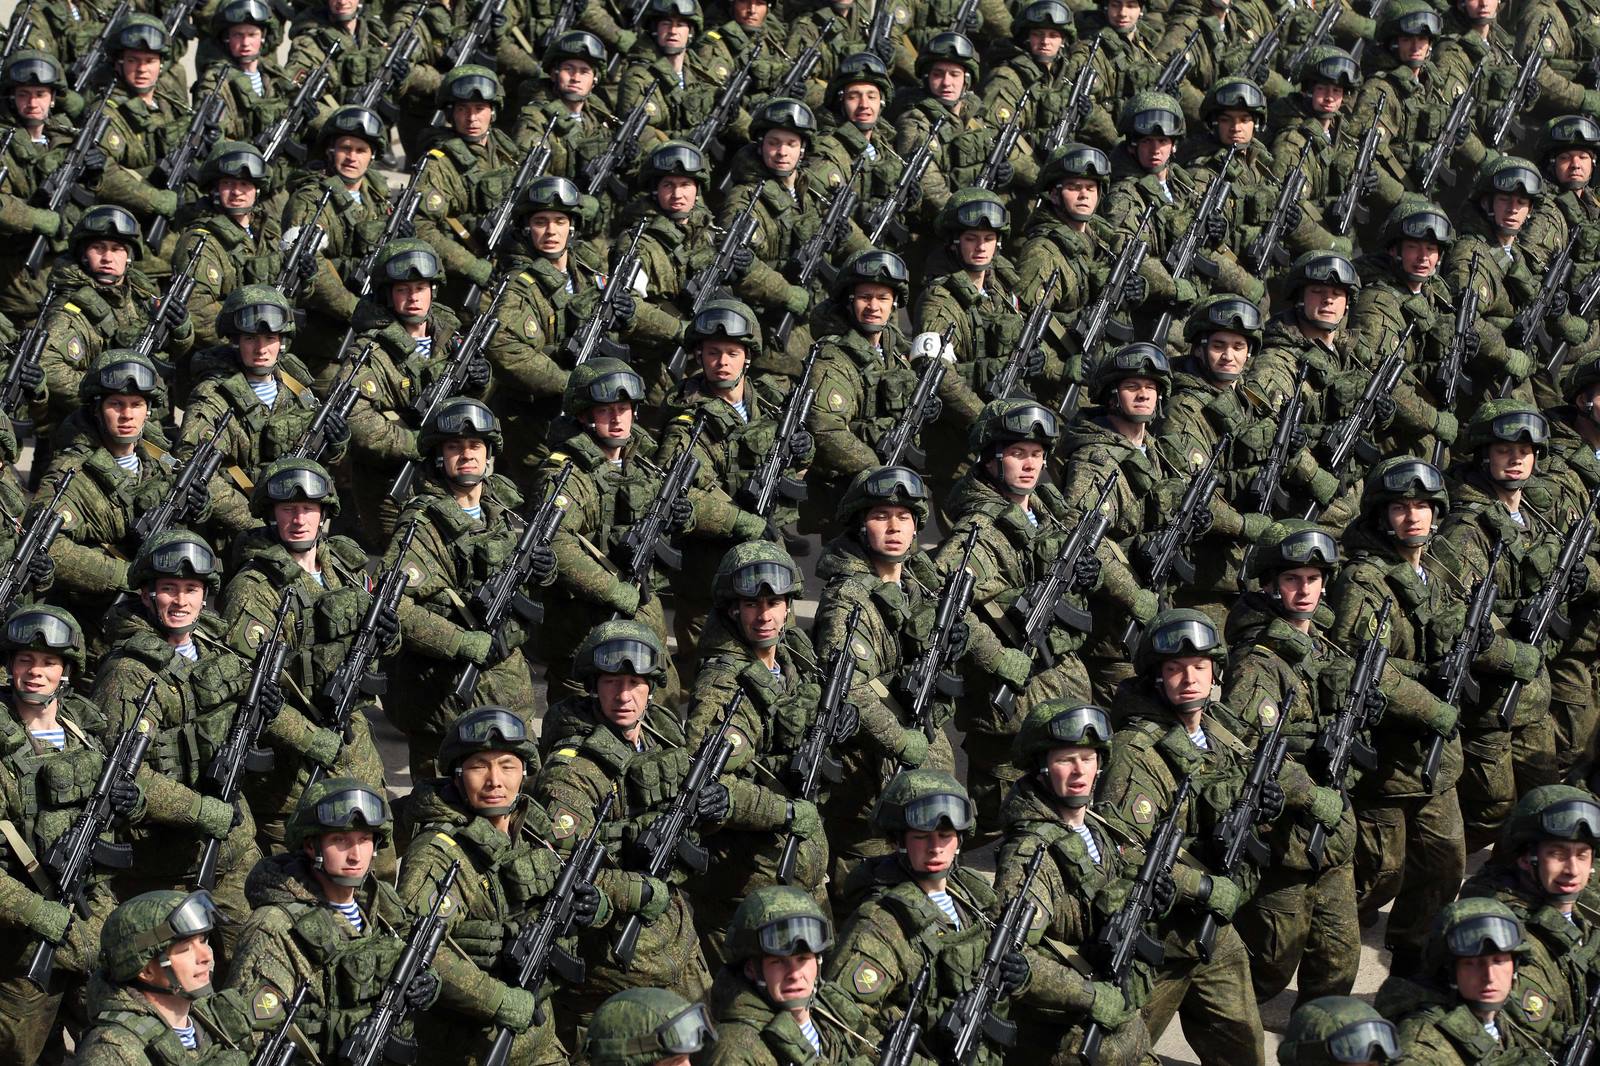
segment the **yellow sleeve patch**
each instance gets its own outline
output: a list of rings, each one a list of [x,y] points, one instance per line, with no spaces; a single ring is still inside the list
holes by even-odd
[[[445,154],[440,148],[434,148],[429,150],[428,155],[429,155],[435,158],[441,159],[445,158]]]

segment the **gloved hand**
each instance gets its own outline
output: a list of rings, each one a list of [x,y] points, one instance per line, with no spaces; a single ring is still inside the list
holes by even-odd
[[[764,538],[769,530],[767,520],[752,512],[740,510],[736,513],[733,528],[734,536],[742,541],[756,540]]]
[[[451,657],[462,659],[481,667],[488,664],[492,653],[493,637],[489,633],[472,630],[461,630],[458,634],[454,646],[451,650]]]
[[[1148,295],[1148,283],[1146,279],[1137,273],[1130,273],[1123,283],[1121,297],[1124,303],[1135,306],[1144,303]]]
[[[623,28],[617,32],[614,54],[625,56],[633,50],[638,41],[638,35],[635,31]]]
[[[1378,190],[1379,180],[1376,167],[1368,169],[1362,176],[1359,188],[1361,197],[1370,196]]]
[[[258,710],[265,724],[270,725],[283,709],[284,701],[280,685],[276,679],[269,679],[263,685],[260,692],[258,704]]]
[[[122,822],[130,820],[137,812],[142,798],[139,787],[134,782],[118,779],[111,787],[108,798],[113,815]]]
[[[1156,880],[1152,887],[1152,900],[1157,916],[1164,916],[1169,913],[1177,897],[1177,890],[1175,882],[1169,873],[1163,873]]]
[[[55,570],[55,565],[52,558],[46,552],[38,552],[30,561],[28,569],[28,585],[36,591],[48,588],[53,582]]]
[[[965,622],[956,622],[950,627],[949,640],[947,647],[947,661],[952,662],[961,658],[965,653],[970,642],[971,633],[970,628]]]
[[[1313,786],[1306,809],[1310,816],[1320,822],[1330,831],[1336,829],[1342,816],[1345,806],[1343,796],[1336,790],[1320,786]]]
[[[324,444],[330,447],[338,447],[348,443],[350,436],[348,421],[344,415],[336,411],[329,411],[323,425],[323,438]]]
[[[1445,411],[1437,411],[1433,435],[1447,445],[1453,443],[1458,439],[1459,431],[1459,422],[1455,415]]]
[[[1263,785],[1261,792],[1261,799],[1258,822],[1262,824],[1270,823],[1278,818],[1284,808],[1285,796],[1283,789],[1276,780],[1267,780]]]
[[[529,557],[529,577],[536,586],[550,585],[557,573],[558,563],[553,549],[546,544],[533,551]]]
[[[730,808],[730,795],[727,787],[719,783],[709,785],[700,791],[694,821],[699,825],[714,825],[725,821],[728,816]]]
[[[394,231],[396,239],[411,239],[416,237],[414,217],[401,220],[396,223]]]
[[[788,446],[791,458],[790,463],[791,468],[802,464],[806,461],[800,457],[810,456],[814,454],[815,443],[814,438],[810,432],[802,428],[797,430],[789,437]]]
[[[1481,335],[1476,329],[1470,329],[1462,336],[1463,356],[1463,362],[1469,362],[1476,357],[1480,350],[1482,341]]]
[[[22,925],[31,932],[57,945],[63,942],[72,919],[71,911],[66,905],[34,895],[28,900],[19,916]]]
[[[1513,348],[1506,351],[1503,363],[1507,375],[1517,381],[1522,381],[1531,377],[1535,371],[1537,366],[1533,359],[1522,351]]]
[[[474,257],[463,266],[462,273],[466,278],[481,289],[489,285],[493,275],[493,264],[488,260]]]
[[[226,838],[234,826],[237,813],[232,805],[211,797],[199,797],[190,814],[197,828],[209,838],[222,840]]]
[[[163,327],[170,333],[178,334],[189,320],[189,313],[186,304],[177,300],[168,300],[161,313]]]
[[[607,590],[604,600],[605,604],[616,610],[626,617],[632,617],[638,610],[640,603],[640,594],[638,588],[630,582],[618,579]]]
[[[30,231],[36,234],[47,237],[55,237],[60,233],[62,221],[61,216],[57,213],[49,210],[37,208],[27,208],[27,217]]]
[[[1386,393],[1379,393],[1374,406],[1375,418],[1375,425],[1379,428],[1386,428],[1393,420],[1397,410],[1397,406],[1392,396]]]
[[[197,521],[208,515],[210,507],[209,487],[205,480],[197,478],[191,486],[185,501],[184,514],[187,519]]]
[[[824,830],[820,814],[814,803],[797,797],[789,802],[790,813],[787,829],[802,840],[815,838],[821,836]]]
[[[374,632],[380,648],[389,646],[399,634],[401,629],[397,606],[395,608],[379,612],[374,621]]]
[[[693,519],[694,507],[685,494],[672,501],[669,509],[668,528],[670,534],[675,535],[685,530]]]
[[[449,935],[454,942],[480,970],[493,970],[499,963],[506,942],[506,928],[503,922],[475,919],[461,919],[450,928]]]
[[[633,321],[637,308],[636,302],[630,293],[624,289],[616,294],[612,302],[612,308],[614,312],[613,328],[624,328]]]
[[[1200,900],[1208,910],[1224,921],[1230,921],[1245,898],[1243,893],[1235,883],[1226,877],[1214,875],[1202,876],[1202,885]]]
[[[1570,295],[1565,289],[1557,289],[1551,296],[1547,310],[1547,318],[1554,319],[1566,314],[1570,305]]]
[[[333,769],[343,748],[342,738],[339,732],[319,727],[314,730],[303,754],[325,770]]]
[[[1004,648],[993,666],[993,673],[1014,691],[1020,691],[1027,683],[1031,675],[1032,661],[1026,653],[1016,648]]]
[[[523,1033],[533,1025],[537,1002],[536,996],[524,988],[508,986],[505,990],[500,1002],[496,1008],[493,1020],[495,1024],[502,1026],[514,1033]]]
[[[1387,709],[1388,702],[1386,696],[1374,685],[1365,694],[1363,708],[1369,724],[1375,725],[1380,722]]]
[[[89,186],[96,184],[103,174],[109,159],[103,148],[96,146],[85,151],[83,162],[83,168],[81,173],[82,183]]]
[[[1242,516],[1242,522],[1241,537],[1246,541],[1253,544],[1260,541],[1271,527],[1274,521],[1273,516],[1257,513],[1249,513]]]
[[[1031,973],[1031,968],[1024,954],[1018,950],[1010,950],[1003,956],[999,965],[1002,995],[1009,995],[1026,985]]]
[[[1136,620],[1142,624],[1146,623],[1154,617],[1159,609],[1159,600],[1155,593],[1140,587],[1134,591],[1131,612]]]
[[[1097,981],[1092,983],[1093,997],[1089,1013],[1091,1020],[1108,1031],[1118,1030],[1131,1019],[1135,1012],[1130,1006],[1122,990],[1114,983]]]
[[[1226,221],[1219,212],[1213,214],[1206,220],[1204,232],[1205,243],[1211,247],[1216,248],[1223,244],[1227,236],[1228,226]]]
[[[938,422],[943,413],[944,405],[942,399],[936,395],[929,397],[925,409],[924,426],[930,426]]]
[[[1001,161],[996,165],[994,173],[993,189],[997,191],[1009,188],[1015,180],[1015,169],[1009,161]]]
[[[19,367],[18,372],[19,381],[27,392],[33,395],[38,396],[43,394],[46,380],[45,373],[40,362],[25,362]]]
[[[412,69],[412,61],[400,54],[394,54],[391,69],[393,79],[392,85],[397,89],[404,84]]]
[[[755,254],[753,249],[746,244],[734,250],[730,257],[730,280],[741,280],[753,266],[755,261]]]
[[[1200,297],[1199,291],[1192,282],[1185,278],[1173,279],[1173,302],[1181,307],[1186,307],[1198,301]]]
[[[1569,576],[1566,587],[1563,593],[1563,600],[1570,601],[1577,599],[1583,595],[1587,588],[1590,574],[1581,559]]]
[[[1539,648],[1532,644],[1507,639],[1508,671],[1513,678],[1526,684],[1534,682],[1543,664],[1543,657]]]
[[[1211,530],[1213,523],[1213,517],[1208,507],[1197,507],[1190,516],[1185,538],[1186,542],[1192,542],[1202,538]]]
[[[836,743],[847,741],[855,735],[859,728],[859,710],[855,704],[847,701],[841,704],[835,720],[835,726],[832,739]]]
[[[811,299],[809,290],[805,286],[789,285],[783,303],[784,309],[797,316],[804,315],[810,307]]]
[[[429,1009],[437,999],[440,991],[440,981],[438,976],[433,970],[425,970],[416,975],[406,989],[403,998],[408,1010],[414,1012]],[[523,995],[532,995],[524,992]]]
[[[164,218],[171,218],[176,212],[179,206],[179,195],[176,191],[166,190],[158,190],[149,194],[150,209],[153,213]]]
[[[1472,130],[1472,122],[1464,122],[1455,132],[1453,138],[1456,146],[1458,147],[1464,144]]]
[[[469,394],[480,394],[488,386],[491,376],[491,365],[487,358],[480,352],[471,359],[466,366],[463,381],[463,391]]]
[[[1074,593],[1087,594],[1099,587],[1101,580],[1101,563],[1094,554],[1086,552],[1078,557],[1074,564],[1070,588]]]
[[[308,255],[296,264],[298,284],[302,286],[309,285],[315,277],[321,268],[321,259],[315,255]]]
[[[929,750],[929,741],[921,729],[912,728],[903,730],[899,747],[895,754],[898,761],[911,769],[920,767],[927,758]]]
[[[1293,233],[1300,225],[1304,218],[1303,210],[1299,203],[1291,201],[1286,207],[1284,214],[1285,234]]]
[[[873,44],[872,50],[883,63],[887,66],[893,67],[895,60],[895,44],[891,36]]]
[[[579,882],[574,885],[572,909],[572,919],[574,924],[581,928],[590,928],[599,923],[603,895],[592,885],[586,882]]]
[[[640,879],[640,902],[636,912],[644,923],[648,925],[663,915],[670,905],[671,899],[669,887],[665,882],[645,875],[638,875]]]

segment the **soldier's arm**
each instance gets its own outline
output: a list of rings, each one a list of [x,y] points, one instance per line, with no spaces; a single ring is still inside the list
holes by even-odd
[[[499,316],[503,323],[488,348],[488,356],[501,383],[513,383],[530,397],[560,397],[565,388],[569,372],[558,364],[550,355],[556,339],[545,334],[546,324],[535,320],[531,308],[502,310]],[[537,337],[540,343],[534,343],[532,337]]]
[[[64,496],[62,535],[56,537],[48,553],[56,565],[55,579],[57,587],[90,595],[107,595],[125,591],[127,587],[128,562],[109,553],[90,541],[94,531],[87,524],[82,485],[84,479],[80,476],[68,487]],[[48,499],[56,491],[57,481],[48,474],[40,490]]]
[[[368,372],[357,383],[356,398],[347,421],[350,432],[350,447],[355,454],[380,464],[392,463],[397,471],[400,463],[421,458],[418,446],[418,433],[401,421],[388,418],[363,392],[370,387],[375,394],[377,385],[374,375]]]

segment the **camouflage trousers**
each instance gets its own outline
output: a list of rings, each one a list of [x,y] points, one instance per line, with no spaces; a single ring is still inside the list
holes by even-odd
[[[1512,730],[1462,731],[1464,766],[1457,790],[1465,819],[1467,853],[1495,844],[1502,824],[1511,813],[1517,797],[1538,786],[1558,782],[1555,748],[1556,729],[1551,717],[1547,713],[1532,721],[1514,724]]]
[[[1600,724],[1600,677],[1590,664],[1591,654],[1562,653],[1549,664],[1552,688],[1550,711],[1554,724],[1558,773],[1563,779],[1576,763],[1585,758],[1595,744],[1597,728]]]
[[[962,747],[968,757],[966,786],[978,812],[977,826],[989,828],[989,837],[997,836],[1000,828],[1000,809],[1010,788],[1022,775],[1011,759],[1011,747],[1016,730],[1033,707],[1044,701],[1062,699],[1074,702],[1089,702],[1092,698],[1089,677],[1082,663],[1074,656],[1062,656],[1054,666],[1032,677],[1017,699],[1011,728],[1003,731],[995,730],[993,722],[975,722],[966,726]],[[980,696],[987,708],[989,693]],[[958,713],[958,725],[965,716]],[[998,717],[997,713],[990,711],[990,717]]]
[[[1157,976],[1142,1013],[1152,1044],[1158,1041],[1175,1014],[1179,1016],[1184,1036],[1202,1063],[1225,1063],[1229,1066],[1266,1066],[1264,1032],[1251,981],[1251,961],[1243,940],[1231,925],[1219,925],[1210,962],[1174,955],[1171,935],[1167,938],[1168,958]]]
[[[1464,876],[1466,853],[1463,817],[1457,791],[1453,788],[1437,795],[1412,797],[1375,797],[1356,801],[1357,837],[1355,877],[1358,910],[1363,925],[1378,921],[1380,908],[1393,901],[1383,943],[1392,952],[1391,971],[1406,975],[1420,965],[1421,955],[1432,921],[1442,907],[1455,898],[1456,889]]]
[[[1262,1003],[1283,991],[1298,972],[1298,1004],[1325,995],[1349,995],[1355,981],[1361,948],[1353,863],[1346,861],[1317,873],[1274,866],[1264,871],[1257,892],[1237,913],[1233,924],[1251,954],[1251,975],[1257,1001]]]

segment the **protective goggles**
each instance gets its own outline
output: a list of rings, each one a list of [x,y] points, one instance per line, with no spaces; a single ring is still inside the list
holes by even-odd
[[[101,368],[97,373],[98,384],[104,392],[112,394],[141,395],[156,392],[161,384],[154,368],[142,362],[129,360],[117,362]]]
[[[1069,31],[1075,27],[1072,15],[1064,5],[1054,0],[1043,0],[1043,2],[1029,4],[1023,11],[1018,21],[1018,31],[1036,28],[1051,28]]]
[[[1329,1054],[1335,1061],[1344,1063],[1387,1062],[1398,1059],[1400,1054],[1395,1027],[1388,1020],[1372,1019],[1351,1024],[1337,1030],[1324,1042]]]
[[[1491,186],[1497,193],[1520,194],[1531,199],[1539,197],[1543,192],[1543,180],[1537,173],[1526,167],[1515,166],[1502,168],[1491,177]]]
[[[1491,914],[1471,917],[1458,922],[1445,931],[1444,936],[1448,951],[1456,958],[1468,958],[1513,951],[1522,945],[1523,937],[1519,924],[1511,918]]]
[[[1215,627],[1207,622],[1196,619],[1186,619],[1167,623],[1154,629],[1150,635],[1151,648],[1157,655],[1170,657],[1190,654],[1203,655],[1218,647],[1221,642]]]
[[[656,649],[642,641],[630,639],[618,639],[601,643],[594,648],[592,658],[597,671],[606,674],[648,676],[656,671],[658,664],[658,655]]]
[[[1327,83],[1342,86],[1348,89],[1353,89],[1361,83],[1362,78],[1359,66],[1349,57],[1344,55],[1337,55],[1324,58],[1308,69],[1305,80],[1310,83]]]
[[[1063,712],[1050,720],[1048,730],[1051,739],[1069,745],[1081,745],[1090,739],[1099,744],[1109,744],[1112,734],[1112,728],[1106,713],[1102,708],[1092,705],[1081,705]]]
[[[500,85],[497,79],[484,74],[464,74],[450,80],[444,88],[450,100],[460,102],[470,102],[474,101],[493,102],[500,96]]]
[[[667,1053],[661,1057],[697,1054],[708,1044],[716,1041],[716,1032],[704,1005],[696,1002],[665,1022],[650,1034],[628,1041],[623,1054],[634,1054],[658,1050]]]
[[[1337,544],[1330,534],[1320,529],[1300,531],[1289,535],[1278,545],[1277,552],[1284,561],[1299,564],[1330,567],[1338,562]]]
[[[904,812],[905,824],[912,830],[926,832],[935,831],[946,825],[959,832],[969,830],[975,822],[973,807],[969,800],[962,796],[950,794],[937,794],[915,800],[906,805]]]
[[[1154,109],[1139,112],[1133,115],[1129,124],[1135,137],[1160,136],[1175,138],[1179,136],[1182,130],[1182,120],[1181,116],[1165,109]]]
[[[12,85],[37,85],[49,87],[61,87],[63,83],[62,71],[58,65],[46,59],[30,57],[14,61],[6,67],[5,74],[6,81]]]
[[[45,612],[23,612],[15,615],[6,622],[5,634],[7,642],[16,647],[31,647],[39,645],[49,649],[66,650],[76,647],[78,643],[71,627],[61,618]]]
[[[1255,85],[1241,82],[1234,82],[1221,87],[1214,92],[1212,99],[1214,108],[1219,110],[1236,109],[1258,112],[1265,112],[1267,103],[1263,93]]]
[[[883,251],[872,251],[863,253],[855,259],[849,268],[850,272],[858,278],[864,280],[885,279],[891,282],[904,283],[909,279],[908,269],[903,259],[895,253]]]
[[[589,385],[588,392],[592,401],[599,403],[610,403],[624,400],[639,402],[644,398],[645,388],[641,377],[630,371],[619,371],[601,376]]]
[[[1057,438],[1059,427],[1058,420],[1054,411],[1045,406],[1029,403],[1008,410],[999,416],[998,425],[1006,434],[1029,439],[1038,437],[1048,441]]]
[[[1546,443],[1549,438],[1548,422],[1543,415],[1536,412],[1528,411],[1503,414],[1493,419],[1490,424],[1489,434],[1494,440],[1508,442],[1525,442],[1537,445]]]
[[[133,936],[133,946],[136,951],[163,948],[187,938],[208,933],[216,926],[218,909],[206,890],[197,890],[180,901],[162,924]]]
[[[769,561],[759,561],[740,567],[733,572],[731,579],[732,588],[736,596],[743,599],[753,599],[764,595],[779,596],[792,595],[796,586],[796,576],[793,570],[781,563]]]
[[[694,177],[702,177],[706,171],[706,161],[704,155],[695,146],[675,144],[658,149],[649,156],[649,170],[661,175],[680,175]]]
[[[1591,801],[1575,799],[1553,804],[1539,814],[1539,825],[1541,832],[1551,839],[1578,840],[1586,837],[1592,840],[1600,840],[1600,806]]]
[[[333,495],[333,485],[327,477],[317,471],[303,468],[295,468],[282,471],[269,478],[266,483],[266,495],[271,501],[280,502],[298,500],[319,501]]]
[[[1170,364],[1165,354],[1152,344],[1142,343],[1127,346],[1118,350],[1112,355],[1110,364],[1113,369],[1124,371],[1145,370],[1162,373],[1170,373]]]
[[[781,919],[761,927],[758,932],[758,942],[763,954],[786,957],[802,952],[821,954],[832,945],[831,929],[826,921],[817,917],[801,916]]]
[[[436,254],[430,249],[412,249],[390,257],[384,264],[384,274],[392,282],[432,280],[440,276],[441,271],[440,262]]]
[[[546,177],[537,180],[530,186],[527,199],[530,210],[561,210],[570,211],[578,208],[581,201],[580,193],[575,184],[567,178],[557,177]]]
[[[328,120],[329,136],[344,134],[360,137],[379,143],[386,141],[386,130],[380,117],[373,112],[364,108],[354,107],[340,108]]]
[[[139,50],[160,54],[165,52],[168,46],[168,36],[161,26],[140,23],[122,26],[115,34],[115,51]]]
[[[1359,285],[1359,277],[1352,262],[1343,256],[1336,255],[1318,257],[1309,261],[1301,270],[1306,282],[1354,288]]]
[[[1096,147],[1081,146],[1067,150],[1058,158],[1057,165],[1063,172],[1064,178],[1080,177],[1095,178],[1109,178],[1111,171],[1109,160],[1105,153]]]
[[[1600,144],[1600,123],[1584,115],[1562,117],[1549,127],[1548,138],[1552,145],[1586,147],[1592,148]]]
[[[996,201],[988,200],[976,200],[961,205],[955,209],[954,218],[961,229],[989,229],[999,231],[1007,227],[1009,220],[1005,207]]]
[[[179,540],[156,549],[151,555],[149,565],[154,572],[163,576],[205,578],[217,573],[216,557],[204,543],[196,540]]]
[[[755,323],[743,314],[731,308],[712,308],[701,311],[692,321],[689,332],[699,339],[709,339],[719,336],[742,341],[753,338],[755,334]]]
[[[934,36],[925,53],[933,59],[972,59],[976,57],[975,49],[970,39],[962,33],[946,32]]]
[[[929,498],[927,487],[919,474],[906,467],[895,466],[882,468],[869,475],[863,486],[866,495],[876,499],[893,500],[897,495],[910,500],[924,501]]]
[[[1208,305],[1205,309],[1205,322],[1216,329],[1245,333],[1260,330],[1262,322],[1260,310],[1255,304],[1244,300],[1227,300]]]
[[[798,101],[787,99],[780,99],[763,106],[756,117],[756,122],[767,128],[785,129],[804,134],[810,134],[816,130],[816,121],[809,107]]]
[[[245,24],[254,24],[265,28],[274,24],[271,9],[261,0],[234,0],[220,9],[217,19],[220,24],[226,26]]]
[[[471,744],[487,744],[502,743],[513,745],[525,743],[528,739],[526,725],[519,717],[502,708],[488,708],[468,715],[458,720],[452,728],[457,737],[462,741]]]
[[[210,163],[219,175],[249,180],[258,184],[264,181],[267,175],[265,162],[259,153],[252,151],[238,151],[225,154]]]
[[[435,417],[434,424],[436,431],[441,435],[459,437],[481,437],[497,430],[494,415],[486,407],[476,403],[461,403],[448,408]]]
[[[1386,470],[1381,479],[1384,489],[1395,494],[1417,488],[1426,493],[1437,493],[1443,491],[1445,486],[1443,476],[1439,469],[1430,463],[1419,460],[1398,464]]]
[[[1453,226],[1448,218],[1438,212],[1430,210],[1417,212],[1407,216],[1400,221],[1399,230],[1403,237],[1421,240],[1432,240],[1439,243],[1446,243],[1454,240],[1456,236]]]
[[[119,207],[106,206],[94,209],[86,213],[78,225],[84,232],[98,236],[106,236],[126,239],[130,241],[137,241],[141,234],[140,226],[130,213]]]
[[[1442,31],[1442,21],[1437,13],[1430,11],[1424,11],[1406,14],[1395,20],[1395,36],[1418,36],[1439,37]]]
[[[598,66],[605,64],[607,59],[604,46],[595,35],[580,30],[563,34],[554,44],[550,51],[555,60],[576,59],[589,61]]]
[[[836,67],[836,78],[867,74],[888,77],[888,68],[876,54],[868,52],[859,52],[842,59]]]
[[[317,803],[315,810],[316,824],[322,828],[342,830],[355,828],[359,822],[360,827],[369,830],[381,827],[388,822],[388,812],[383,799],[370,789],[362,788],[352,788],[328,795]]]
[[[288,331],[293,321],[293,312],[282,305],[264,303],[248,305],[239,308],[232,314],[232,323],[235,330],[242,334],[281,334]]]

